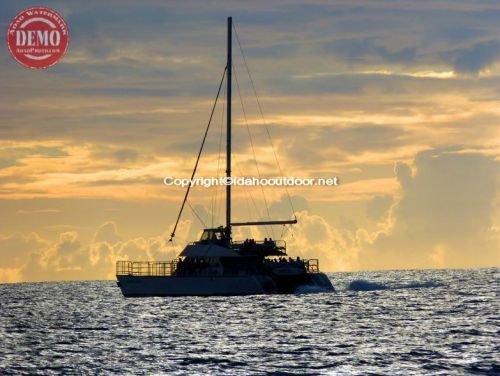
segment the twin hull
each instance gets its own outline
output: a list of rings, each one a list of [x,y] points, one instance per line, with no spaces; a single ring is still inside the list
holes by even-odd
[[[293,293],[298,286],[305,285],[312,285],[328,291],[335,291],[328,277],[323,273],[306,274],[303,278],[285,277],[272,278],[266,275],[232,276],[215,276],[211,277],[205,276],[144,276],[118,275],[118,285],[125,297],[156,296],[218,296],[271,294],[288,293]]]

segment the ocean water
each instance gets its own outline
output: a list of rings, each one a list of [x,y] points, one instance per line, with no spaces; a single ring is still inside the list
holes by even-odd
[[[7,284],[0,285],[0,374],[73,374],[264,375],[268,374],[295,375],[414,375],[500,375],[500,268],[469,270],[396,271],[361,273],[337,273],[329,275],[338,292],[280,296],[156,298],[123,298],[114,281]]]

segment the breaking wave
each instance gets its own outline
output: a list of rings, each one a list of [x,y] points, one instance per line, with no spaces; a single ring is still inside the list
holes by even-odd
[[[445,286],[445,284],[441,282],[433,281],[428,281],[424,282],[416,282],[403,285],[399,287],[394,287],[397,288],[429,288],[440,287]]]
[[[346,290],[351,291],[369,291],[388,290],[405,289],[424,288],[428,288],[441,287],[445,285],[443,283],[434,281],[414,282],[406,284],[397,285],[389,286],[385,284],[380,283],[372,282],[366,280],[358,279],[350,282],[346,289]]]
[[[371,291],[382,290],[389,289],[386,285],[378,283],[366,281],[367,280],[355,280],[351,282],[350,282],[347,288],[347,290],[352,291]]]

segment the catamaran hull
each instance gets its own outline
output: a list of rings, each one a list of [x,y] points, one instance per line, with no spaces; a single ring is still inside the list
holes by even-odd
[[[118,276],[118,284],[122,292],[125,297],[154,296],[210,296],[233,295],[249,295],[264,294],[267,292],[263,288],[263,282],[256,277],[186,277],[164,276]]]
[[[304,284],[292,282],[293,286],[287,286],[286,290],[281,287],[282,282],[275,281],[270,277],[265,275],[251,276],[215,277],[140,276],[118,275],[118,285],[125,297],[170,296],[226,296],[293,293],[294,287]],[[307,284],[320,287],[326,291],[335,291],[328,277],[322,273],[312,275],[307,281]]]

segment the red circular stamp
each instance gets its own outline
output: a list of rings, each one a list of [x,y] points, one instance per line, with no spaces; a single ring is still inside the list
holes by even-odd
[[[18,13],[8,27],[7,42],[9,50],[13,58],[18,62],[28,68],[42,69],[47,68],[57,63],[64,55],[67,49],[69,42],[69,35],[67,25],[63,18],[55,10],[45,7],[32,7],[24,10]]]

